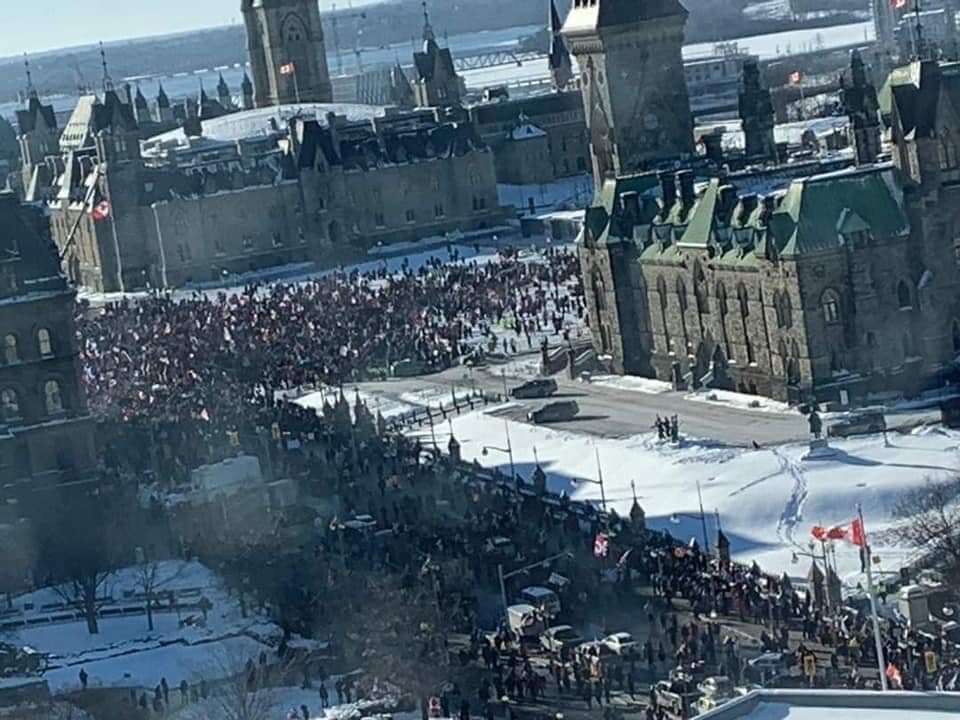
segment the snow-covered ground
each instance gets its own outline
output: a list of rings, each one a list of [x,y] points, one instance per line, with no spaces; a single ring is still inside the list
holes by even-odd
[[[307,706],[309,720],[356,720],[368,716],[371,703],[366,701],[337,704],[322,710],[316,682],[314,688],[306,689],[295,687],[275,687],[262,689],[253,696],[248,696],[245,707],[263,712],[255,716],[281,720],[285,720],[296,712],[296,719],[302,720],[300,706]],[[236,712],[238,704],[235,694],[228,689],[226,699],[217,696],[179,708],[174,702],[174,711],[168,716],[172,720],[208,720],[229,716],[224,710],[231,708]],[[389,714],[394,720],[417,720],[421,713],[417,712],[396,712]],[[331,703],[336,696],[332,686],[332,678],[326,682]]]
[[[575,432],[575,422],[566,431],[508,421],[510,439],[518,472],[529,479],[534,467],[534,452],[547,473],[551,490],[598,502],[601,490],[595,482],[598,478],[598,453],[608,505],[624,515],[632,505],[632,482],[652,528],[667,529],[679,539],[702,538],[697,485],[701,487],[710,543],[715,543],[718,518],[738,560],[755,560],[768,571],[804,577],[810,560],[792,561],[793,551],[808,552],[812,526],[850,523],[860,502],[882,569],[894,570],[908,556],[882,533],[893,525],[892,511],[900,493],[929,478],[941,479],[953,474],[958,466],[960,433],[927,427],[907,435],[891,434],[889,447],[880,435],[829,441],[835,453],[826,459],[803,459],[810,449],[805,443],[753,450],[731,447],[707,440],[685,439],[679,447],[658,442],[655,434],[647,433],[624,439],[606,439]],[[453,418],[453,428],[465,460],[506,467],[506,458],[481,453],[484,445],[504,445],[504,419],[493,409]],[[837,546],[838,569],[855,585],[860,558],[852,545]],[[670,520],[676,512],[697,517],[681,517]]]
[[[594,189],[592,175],[585,174],[560,179],[550,183],[529,185],[498,184],[497,188],[500,205],[510,205],[524,212],[528,211],[531,200],[537,212],[568,209],[582,209],[592,201]]]
[[[172,688],[184,679],[193,684],[203,677],[209,681],[218,679],[216,673],[210,673],[224,655],[255,659],[263,649],[272,658],[274,650],[262,640],[279,637],[280,630],[265,618],[252,614],[243,619],[237,600],[228,593],[215,573],[197,562],[166,561],[158,564],[155,592],[162,607],[154,612],[154,631],[149,631],[146,614],[99,618],[99,634],[89,635],[85,622],[39,622],[42,617],[50,618],[58,612],[42,606],[63,603],[62,597],[52,589],[46,588],[15,598],[14,605],[21,610],[19,618],[34,624],[4,633],[0,638],[4,642],[29,646],[49,655],[49,668],[43,676],[55,694],[78,689],[80,668],[87,672],[90,687],[123,687],[152,688],[164,677]],[[104,608],[143,605],[130,596],[142,592],[139,567],[132,567],[117,571],[103,586],[102,595],[112,599]],[[196,603],[205,598],[211,603],[205,620],[200,609],[171,610],[164,606],[169,592],[174,592],[179,604]],[[23,610],[26,603],[32,603],[35,609]]]

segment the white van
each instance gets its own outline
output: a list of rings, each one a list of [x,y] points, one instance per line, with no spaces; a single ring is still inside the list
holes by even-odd
[[[509,628],[518,640],[525,638],[535,638],[543,632],[545,625],[536,608],[528,604],[516,604],[508,607],[507,612]]]
[[[519,602],[528,604],[536,608],[546,617],[552,619],[558,617],[561,611],[561,606],[560,599],[554,591],[541,586],[531,586],[523,589],[520,593]]]

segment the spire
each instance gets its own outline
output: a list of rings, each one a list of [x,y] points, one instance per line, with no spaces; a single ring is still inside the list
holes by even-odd
[[[209,99],[205,91],[203,82],[202,77],[199,82],[199,103],[201,107],[209,102]]]
[[[219,75],[219,81],[217,87],[219,97],[229,96],[230,91],[221,71]]]
[[[550,0],[550,27],[551,33],[548,63],[554,85],[557,90],[561,90],[569,83],[573,76],[572,63],[562,33],[562,23],[559,17],[554,0]]]
[[[32,81],[32,73],[30,67],[28,55],[25,52],[24,57],[24,63],[26,78],[26,87],[28,99],[36,99],[38,95]]]
[[[423,40],[423,52],[427,54],[432,54],[438,50],[436,39],[433,29],[430,23],[426,0],[422,0],[422,4],[424,20],[424,24],[422,36]]]
[[[169,99],[164,90],[162,83],[158,83],[157,106],[160,108],[169,108],[170,104]]]
[[[112,79],[109,74],[103,42],[99,42],[99,50],[101,58],[101,62],[103,73],[102,83],[104,92],[109,92],[114,90],[114,87]]]
[[[253,86],[251,81],[248,75],[245,70],[243,77],[241,87],[242,91],[244,95],[251,94],[253,93]]]
[[[148,108],[148,103],[146,98],[143,94],[138,82],[136,86],[136,91],[134,99],[134,103],[136,107],[140,110],[144,110]]]

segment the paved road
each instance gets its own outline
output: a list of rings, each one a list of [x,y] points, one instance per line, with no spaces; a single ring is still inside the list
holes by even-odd
[[[770,445],[803,440],[809,437],[806,419],[800,413],[783,413],[732,407],[687,399],[685,393],[673,392],[655,394],[607,387],[569,380],[562,375],[556,376],[559,388],[556,398],[575,398],[580,408],[580,416],[572,422],[554,424],[550,426],[608,437],[619,438],[650,431],[657,415],[678,415],[682,433],[689,436],[710,439],[737,446]],[[504,393],[505,382],[495,365],[487,369],[470,370],[464,367],[456,367],[430,376],[398,379],[360,385],[365,391],[397,398],[402,394],[432,386],[437,387],[463,386]],[[919,411],[887,416],[891,428],[913,425],[940,417],[938,412]],[[528,410],[543,404],[543,400],[519,400],[516,406],[505,411],[504,415],[512,420],[525,421]],[[506,388],[518,384],[521,380],[506,378]]]

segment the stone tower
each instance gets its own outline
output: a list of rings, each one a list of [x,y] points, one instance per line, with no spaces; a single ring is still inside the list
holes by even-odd
[[[572,65],[567,48],[562,35],[562,23],[559,17],[554,0],[550,0],[550,46],[548,58],[548,63],[554,87],[557,91],[563,90],[572,78]]]
[[[776,148],[774,138],[774,127],[775,123],[774,110],[769,89],[763,84],[757,58],[750,58],[743,63],[742,80],[738,100],[738,107],[745,140],[745,154],[749,159],[776,160]]]
[[[439,48],[428,14],[427,4],[424,0],[422,4],[424,21],[422,51],[414,53],[414,63],[416,75],[415,95],[417,104],[422,107],[454,107],[461,105],[461,78],[457,75],[450,48]]]
[[[581,85],[597,187],[607,178],[643,169],[658,161],[676,158],[693,152],[693,127],[681,53],[687,12],[678,0],[575,0],[562,29],[568,46],[577,59],[581,75]]]
[[[251,110],[254,106],[254,90],[253,85],[247,73],[245,71],[241,85],[242,99],[242,110]]]
[[[858,50],[851,52],[850,80],[841,77],[841,91],[843,104],[850,121],[851,140],[854,147],[857,165],[861,165],[875,162],[880,152],[881,129],[880,124],[879,105],[875,88],[867,77],[864,64]]]
[[[296,103],[327,103],[333,100],[318,2],[314,0],[242,0],[242,10],[247,31],[248,47],[255,89],[255,104],[259,107]],[[292,64],[292,73],[283,71]]]

